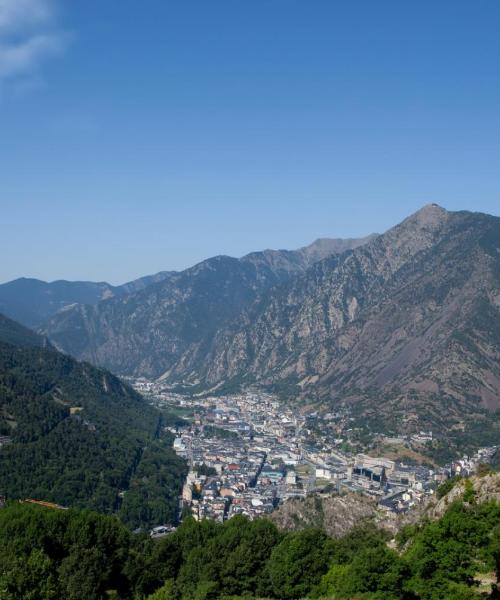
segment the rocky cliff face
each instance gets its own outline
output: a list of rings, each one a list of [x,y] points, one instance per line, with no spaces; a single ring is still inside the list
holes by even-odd
[[[483,476],[476,476],[458,481],[454,487],[441,499],[434,498],[427,504],[422,512],[429,519],[436,519],[441,518],[452,503],[462,499],[467,490],[467,484],[474,493],[474,501],[480,504],[488,502],[500,503],[500,472],[493,472]]]
[[[357,526],[362,526],[369,522],[374,522],[379,513],[375,500],[366,496],[354,493],[349,493],[342,495],[315,495],[302,499],[290,499],[281,504],[269,517],[281,530],[290,531],[299,531],[311,527],[322,529],[331,537],[339,538],[344,536]]]
[[[297,251],[266,251],[252,253],[240,259],[223,256],[214,257],[180,273],[171,273],[162,281],[145,286],[128,294],[124,293],[93,305],[81,304],[60,312],[47,322],[43,328],[57,347],[75,356],[109,368],[117,373],[143,375],[150,377],[168,376],[182,371],[184,362],[188,363],[192,354],[202,355],[208,348],[215,333],[241,314],[260,294],[300,273],[304,273],[318,259],[347,248],[356,248],[375,236],[359,240],[321,240]]]
[[[500,502],[500,473],[496,472],[480,477],[476,475],[458,482],[449,493],[439,500],[436,496],[427,496],[424,501],[405,513],[397,515],[385,511],[379,508],[375,499],[354,493],[335,495],[318,494],[302,499],[290,499],[281,504],[269,517],[280,529],[287,531],[296,531],[311,527],[318,527],[334,538],[342,537],[354,528],[372,523],[378,527],[396,534],[402,527],[428,521],[433,521],[442,517],[453,502],[463,501],[467,483],[474,492],[474,502],[480,504],[488,502]]]
[[[476,409],[496,410],[500,404],[500,219],[472,212],[450,213],[435,205],[430,205],[363,247],[319,261],[304,274],[294,278],[257,301],[238,319],[217,333],[208,350],[185,358],[178,373],[181,377],[201,378],[209,386],[221,381],[258,382],[304,397],[336,402],[349,400],[373,416],[400,422],[438,425],[449,420],[450,415],[472,414]]]

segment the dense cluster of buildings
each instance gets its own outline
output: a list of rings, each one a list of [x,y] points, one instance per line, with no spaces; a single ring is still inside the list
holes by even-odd
[[[144,381],[142,392],[147,392],[155,403],[192,410],[190,418],[182,424],[171,428],[175,436],[174,450],[189,462],[190,470],[183,489],[180,509],[187,510],[197,519],[207,518],[222,521],[236,514],[243,514],[253,518],[272,511],[278,503],[292,497],[304,497],[310,493],[326,491],[335,492],[356,491],[376,498],[381,509],[394,513],[405,512],[433,493],[440,482],[456,474],[467,475],[473,473],[479,463],[489,461],[497,448],[483,448],[473,457],[467,457],[436,470],[417,464],[407,464],[384,458],[346,451],[345,440],[349,438],[352,420],[346,412],[303,415],[280,403],[271,395],[260,392],[249,392],[222,397],[188,398],[163,391]],[[411,441],[417,445],[432,441],[433,432],[418,432]]]
[[[291,476],[290,471],[299,463],[301,456],[296,434],[299,423],[290,411],[280,411],[280,406],[272,397],[265,395],[247,394],[216,399],[210,398],[199,402],[193,421],[186,426],[173,428],[177,436],[174,442],[174,450],[189,461],[190,469],[182,494],[183,504],[189,506],[194,517],[199,519],[210,518],[221,521],[236,514],[244,514],[252,518],[271,512],[283,496],[302,492],[297,478]]]

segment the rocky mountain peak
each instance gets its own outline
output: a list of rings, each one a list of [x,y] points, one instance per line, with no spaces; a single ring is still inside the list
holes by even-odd
[[[440,230],[449,218],[451,213],[437,204],[431,203],[424,206],[416,212],[408,217],[397,227],[403,228],[412,228],[416,230],[433,230],[435,231]]]
[[[395,271],[410,258],[434,245],[443,233],[444,229],[449,221],[456,213],[451,213],[436,204],[428,204],[382,235],[374,243],[379,243],[387,259],[385,265],[391,271]]]

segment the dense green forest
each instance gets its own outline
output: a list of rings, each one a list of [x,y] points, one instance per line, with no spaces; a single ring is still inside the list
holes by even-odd
[[[2,342],[22,347],[44,347],[49,346],[48,341],[42,336],[12,320],[0,313],[0,339]]]
[[[143,527],[171,522],[174,520],[178,504],[178,495],[180,484],[185,478],[187,471],[185,463],[179,460],[171,447],[172,443],[171,436],[164,434],[161,439],[152,440],[144,450],[140,461],[129,483],[128,490],[125,494],[119,513],[122,520],[132,528]]]
[[[108,372],[74,360],[41,343],[42,338],[3,317],[0,321],[0,435],[11,437],[11,442],[0,449],[0,493],[10,498],[36,498],[55,502],[62,505],[94,509],[104,513],[119,511],[126,523],[131,527],[155,525],[174,520],[176,499],[186,471],[185,463],[177,458],[171,447],[172,436],[164,431],[161,413],[147,404],[139,394]],[[141,514],[134,507],[139,501],[141,505]]]
[[[282,533],[268,520],[249,521],[242,517],[236,517],[221,525],[210,521],[196,522],[189,518],[175,532],[156,542],[143,534],[132,534],[117,518],[74,509],[66,511],[12,503],[0,511],[0,599],[5,600],[99,600],[107,598],[138,600],[198,600],[267,598],[272,599],[327,598],[333,600],[468,600],[499,597],[495,593],[484,596],[480,583],[482,577],[496,582],[500,573],[500,504],[492,502],[477,504],[472,492],[467,497],[452,503],[442,518],[406,528],[388,545],[389,536],[366,522],[339,540],[328,538],[321,530],[312,529],[291,533]]]

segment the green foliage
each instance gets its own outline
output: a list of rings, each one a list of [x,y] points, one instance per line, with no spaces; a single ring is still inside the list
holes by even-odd
[[[401,597],[403,580],[407,573],[405,565],[394,551],[388,549],[386,545],[387,538],[386,534],[378,530],[372,525],[367,524],[354,529],[350,533],[339,540],[334,541],[332,545],[330,568],[313,591],[312,596],[317,598],[332,594],[339,599],[348,599],[357,594],[366,593],[383,593],[383,597],[388,599]]]
[[[178,596],[175,590],[175,584],[173,580],[168,580],[162,587],[152,594],[148,596],[148,600],[177,600]]]
[[[196,469],[198,476],[205,476],[209,477],[217,475],[217,472],[215,468],[208,466],[204,463],[203,464],[197,467]]]
[[[238,433],[225,429],[221,428],[211,425],[206,425],[203,429],[204,435],[209,438],[228,439],[233,439],[238,438]]]
[[[451,584],[472,587],[474,575],[479,571],[493,570],[495,566],[495,542],[491,534],[493,529],[500,521],[500,505],[494,503],[465,505],[460,502],[454,502],[441,520],[427,524],[415,536],[405,556],[411,568],[411,575],[406,586],[424,600],[428,599],[452,597],[449,591]]]
[[[456,477],[450,478],[446,480],[437,488],[436,495],[438,499],[442,498],[450,492],[455,486],[458,481],[462,478],[458,476]]]
[[[463,496],[463,501],[469,503],[473,502],[475,498],[475,493],[473,485],[471,480],[470,479],[466,479],[464,485],[465,488]]]
[[[361,525],[342,538],[333,541],[316,528],[282,535],[268,519],[250,521],[240,515],[221,525],[213,522],[188,519],[174,533],[156,542],[145,535],[134,535],[115,517],[77,510],[65,511],[12,503],[0,511],[0,599],[7,600],[146,600],[287,600],[309,598],[340,600],[472,600],[482,597],[475,579],[478,573],[500,573],[500,505],[494,502],[484,503],[456,501],[440,520],[406,528],[398,539],[400,548],[398,553],[387,546],[388,536],[371,525]]]
[[[33,331],[6,317],[2,314],[0,314],[0,341],[3,343],[10,344],[21,347],[43,347],[47,345],[46,339]]]
[[[159,521],[172,521],[175,517],[175,502],[185,471],[184,462],[177,458],[170,448],[171,437],[154,441],[161,428],[160,413],[145,403],[142,397],[109,373],[63,355],[50,348],[18,347],[0,342],[0,423],[2,432],[12,436],[12,442],[0,451],[0,491],[10,498],[33,498],[51,501],[66,506],[90,508],[107,513],[117,511],[121,502],[119,493],[133,487],[133,492],[127,506],[132,502],[136,487],[136,471],[147,471],[151,484],[146,498],[142,498],[146,513],[139,518],[128,507],[123,513],[125,520],[132,525],[138,523],[156,525]]]
[[[404,549],[405,545],[417,534],[421,527],[417,524],[410,524],[402,527],[396,535],[396,540],[398,547],[400,550]]]
[[[160,440],[151,441],[144,450],[134,474],[130,481],[129,488],[125,495],[119,514],[123,521],[132,528],[143,527],[171,522],[175,517],[179,487],[179,482],[183,480],[187,472],[187,467],[183,462],[179,461],[171,447],[171,438],[168,436]]]
[[[282,538],[273,524],[265,520],[249,521],[245,518],[238,516],[220,526],[208,521],[197,523],[190,518],[165,542],[172,553],[172,544],[177,542],[179,554],[183,557],[181,563],[177,565],[177,584],[183,598],[190,600],[195,593],[201,593],[200,584],[211,584],[207,589],[206,594],[213,594],[215,589],[218,594],[237,595],[266,588],[267,581],[263,574],[266,564],[273,549]]]
[[[325,534],[319,530],[312,529],[290,534],[272,551],[267,568],[271,584],[271,590],[275,597],[282,598],[301,598],[308,594],[322,575],[327,571],[332,550],[331,544]]]
[[[0,597],[4,600],[44,600],[64,598],[68,600],[96,600],[107,597],[107,591],[115,590],[125,598],[133,586],[123,572],[126,557],[132,542],[131,535],[117,519],[87,512],[52,510],[34,506],[12,505],[0,511],[0,563],[2,567],[0,575]]]
[[[35,549],[23,557],[17,556],[13,557],[7,556],[3,565],[3,570],[0,574],[0,597],[4,600],[16,600],[21,597],[25,600],[54,600],[58,598],[58,589],[55,577],[53,564],[50,558],[40,549]]]

